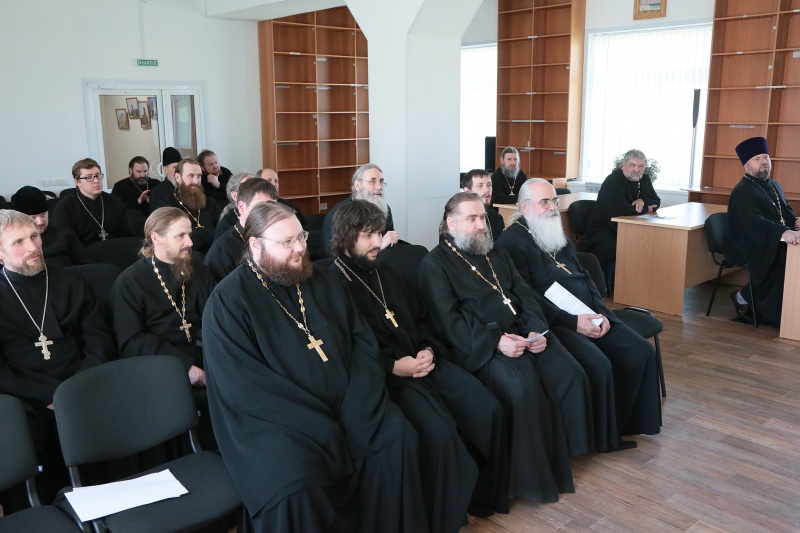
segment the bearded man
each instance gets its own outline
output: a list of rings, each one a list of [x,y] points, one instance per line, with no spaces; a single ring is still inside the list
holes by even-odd
[[[479,196],[485,207],[486,217],[491,229],[492,237],[495,241],[504,230],[505,226],[503,218],[492,205],[492,194],[493,188],[491,176],[486,170],[480,169],[473,169],[464,174],[461,180],[461,190],[465,192],[473,192]]]
[[[491,199],[492,205],[503,204],[516,204],[519,190],[527,178],[526,174],[520,168],[520,155],[516,148],[509,146],[504,149],[501,154],[501,164],[491,176],[492,186],[492,195]]]
[[[209,199],[203,189],[201,182],[202,170],[200,165],[197,161],[188,158],[182,160],[177,164],[174,175],[176,183],[176,188],[171,197],[166,197],[159,203],[154,205],[155,209],[162,207],[174,207],[182,209],[188,216],[191,222],[192,230],[193,249],[203,253],[207,252],[214,239],[215,228],[220,218],[220,208],[217,202]]]
[[[175,170],[178,164],[183,158],[180,152],[175,147],[166,147],[162,153],[161,165],[164,175],[164,179],[159,185],[153,188],[150,197],[152,206],[160,205],[164,198],[172,196],[175,190],[175,180],[174,176]]]
[[[150,191],[161,183],[157,180],[149,177],[149,163],[147,159],[142,156],[135,156],[129,163],[128,171],[129,175],[127,179],[123,179],[114,184],[111,194],[122,199],[127,209],[140,212],[144,216],[149,215],[151,211],[150,206]]]
[[[3,304],[0,314],[0,393],[15,396],[23,402],[33,436],[38,462],[43,468],[36,480],[43,503],[50,503],[58,489],[69,483],[61,454],[53,409],[53,393],[62,382],[82,370],[101,364],[114,354],[113,344],[99,305],[92,291],[81,277],[59,268],[47,268],[42,251],[41,238],[29,215],[10,210],[0,210],[0,260],[3,264],[0,294]],[[25,506],[24,489],[14,490],[1,497],[5,513]]]
[[[417,436],[396,405],[390,402],[385,388],[379,348],[373,334],[344,288],[326,271],[314,268],[308,257],[306,243],[308,235],[290,209],[276,202],[258,203],[248,215],[244,236],[247,244],[246,261],[224,279],[213,292],[205,309],[203,325],[209,402],[220,452],[245,503],[242,532],[293,531],[326,532],[428,532],[420,485],[417,454]]]
[[[582,366],[589,380],[592,394],[595,451],[606,452],[635,447],[635,441],[621,441],[621,435],[656,434],[660,432],[660,419],[656,353],[651,344],[619,320],[606,306],[591,278],[577,260],[574,246],[564,233],[555,189],[545,179],[533,178],[524,183],[519,194],[519,209],[497,243],[508,251],[522,277],[543,298],[545,314],[552,330],[564,346]],[[557,283],[582,302],[591,311],[576,315],[562,309],[545,297],[545,292]]]
[[[354,173],[352,179],[352,192],[351,197],[342,200],[327,213],[323,222],[322,236],[325,249],[329,256],[334,256],[330,241],[331,237],[333,216],[340,207],[355,199],[366,200],[378,206],[386,217],[386,225],[381,244],[381,250],[400,242],[399,234],[394,228],[391,209],[384,198],[384,193],[387,183],[383,177],[383,173],[378,165],[370,163],[360,166]]]

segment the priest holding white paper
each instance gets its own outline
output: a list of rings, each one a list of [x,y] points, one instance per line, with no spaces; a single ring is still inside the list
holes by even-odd
[[[636,446],[634,441],[621,441],[621,435],[656,434],[660,432],[656,355],[651,344],[620,321],[605,305],[589,274],[583,269],[577,259],[574,247],[563,232],[555,189],[545,180],[534,178],[524,182],[519,194],[518,213],[512,216],[508,227],[497,241],[508,251],[524,279],[544,297],[544,310],[553,331],[564,346],[582,366],[589,377],[592,394],[596,451],[612,451]]]

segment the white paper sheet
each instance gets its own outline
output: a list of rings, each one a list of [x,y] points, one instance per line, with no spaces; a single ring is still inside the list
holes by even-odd
[[[188,490],[179,482],[169,470],[159,472],[133,479],[100,485],[76,488],[65,494],[68,500],[82,522],[91,520],[136,507],[186,494]]]
[[[549,300],[559,308],[573,315],[590,314],[597,314],[557,282],[554,282],[547,290],[544,295]],[[591,319],[595,325],[599,327],[603,323],[603,318]]]

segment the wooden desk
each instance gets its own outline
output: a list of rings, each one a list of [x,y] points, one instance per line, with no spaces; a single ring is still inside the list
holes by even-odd
[[[711,260],[707,247],[704,229],[705,219],[712,214],[727,211],[727,205],[687,203],[661,209],[657,212],[661,219],[647,215],[616,217],[611,220],[618,222],[616,271],[615,275],[614,302],[641,307],[682,317],[684,289],[717,277],[718,266]]]
[[[797,275],[800,270],[800,245],[787,245],[787,253],[785,269],[785,277],[781,320],[780,333],[780,337],[795,340],[800,340],[800,280]]]
[[[569,206],[574,202],[580,200],[597,200],[597,193],[585,192],[578,192],[559,196],[558,197],[560,201],[558,208],[561,215],[563,228],[568,237],[574,242],[574,238],[573,233],[569,224],[567,213]],[[508,225],[508,219],[513,213],[517,212],[517,204],[497,204],[496,206],[507,227]]]

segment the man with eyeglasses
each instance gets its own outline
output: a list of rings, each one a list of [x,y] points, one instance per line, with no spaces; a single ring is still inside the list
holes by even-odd
[[[589,380],[592,395],[594,438],[594,449],[599,452],[609,452],[636,446],[635,441],[622,441],[622,435],[655,434],[660,432],[656,352],[651,344],[619,320],[606,306],[591,277],[578,261],[574,246],[563,231],[556,192],[552,185],[544,179],[535,178],[525,181],[519,192],[518,212],[511,217],[509,226],[496,243],[506,249],[523,278],[542,298],[544,311],[552,330],[563,345],[582,366]],[[586,308],[578,313],[562,308],[547,297],[547,289],[557,290],[559,285]]]
[[[221,281],[208,300],[203,319],[204,347],[209,404],[222,457],[244,501],[243,531],[348,531],[415,532],[428,531],[420,484],[416,433],[387,395],[377,340],[346,291],[327,270],[313,267],[307,252],[307,234],[291,210],[278,202],[259,202],[248,215],[244,235],[247,250],[245,262]]]
[[[386,217],[386,226],[381,245],[381,250],[400,242],[399,234],[394,228],[391,209],[384,198],[384,190],[388,184],[383,176],[382,170],[376,164],[370,163],[360,166],[354,173],[352,179],[352,193],[350,197],[341,201],[328,212],[324,220],[322,234],[325,249],[329,256],[334,256],[330,242],[333,216],[338,208],[353,200],[358,199],[369,201],[379,207]]]
[[[472,192],[478,195],[483,203],[486,211],[486,217],[491,229],[492,237],[496,241],[504,229],[505,225],[503,218],[492,205],[492,194],[493,188],[491,176],[488,171],[481,169],[473,169],[466,173],[461,180],[461,190],[467,192]]]
[[[99,163],[89,157],[75,163],[72,168],[72,175],[77,188],[76,192],[60,199],[53,210],[51,224],[60,227],[67,227],[72,229],[84,246],[116,237],[129,236],[130,232],[126,223],[126,208],[124,202],[119,198],[103,191],[103,175]]]

